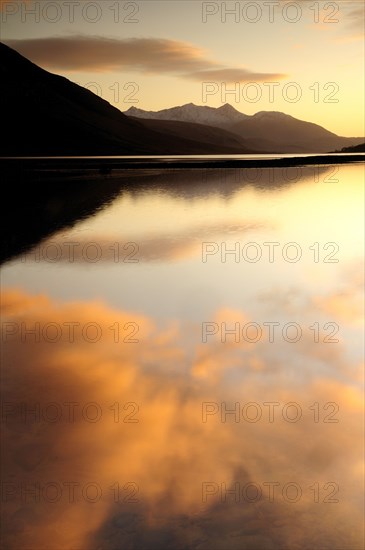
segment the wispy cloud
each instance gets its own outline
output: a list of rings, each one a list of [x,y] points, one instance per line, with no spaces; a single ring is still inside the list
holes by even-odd
[[[330,35],[332,41],[336,43],[344,43],[364,40],[365,30],[364,24],[365,12],[365,6],[358,2],[349,1],[336,5],[323,5],[319,11],[318,16],[319,22],[312,23],[309,27],[312,31],[316,31],[321,33],[325,32]]]
[[[221,69],[215,69],[199,71],[192,73],[188,76],[197,80],[214,80],[234,82],[263,81],[286,78],[288,75],[281,73],[268,73],[254,72],[246,69],[228,68]]]
[[[145,38],[114,39],[95,36],[91,37],[77,35],[69,37],[51,37],[35,39],[6,40],[7,44],[29,59],[43,67],[52,70],[69,71],[108,72],[126,70],[152,74],[161,74],[177,76],[193,79],[224,79],[229,81],[272,80],[288,76],[279,72],[271,73],[262,73],[242,67],[230,67],[209,58],[206,52],[201,48],[189,43],[167,39]]]
[[[355,40],[363,40],[365,32],[364,22],[365,14],[365,5],[358,3],[350,3],[349,8],[350,8],[346,15],[348,22],[346,26],[346,34],[350,39]]]

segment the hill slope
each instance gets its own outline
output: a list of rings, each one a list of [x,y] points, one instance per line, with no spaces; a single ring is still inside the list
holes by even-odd
[[[5,45],[0,43],[0,74],[2,82],[1,95],[3,108],[2,117],[2,133],[4,137],[1,152],[3,156],[125,155],[156,154],[235,154],[248,152],[242,147],[240,138],[235,138],[237,142],[223,145],[218,138],[211,137],[207,143],[203,142],[184,131],[182,137],[175,130],[172,135],[147,127],[141,122],[130,118],[101,98],[64,78],[45,71]]]

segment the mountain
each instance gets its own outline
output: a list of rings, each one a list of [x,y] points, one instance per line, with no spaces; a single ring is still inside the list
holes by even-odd
[[[138,118],[158,120],[171,120],[183,122],[190,122],[213,126],[228,129],[234,124],[246,119],[247,115],[241,113],[235,109],[229,104],[225,104],[218,108],[214,108],[207,106],[197,106],[191,103],[185,105],[159,111],[147,111],[133,107],[124,112],[126,115]]]
[[[303,121],[286,114],[275,111],[261,111],[251,116],[241,113],[228,104],[218,108],[190,104],[154,112],[131,107],[125,114],[139,119],[168,120],[191,122],[201,122],[227,130],[243,138],[245,146],[260,152],[297,153],[322,153],[361,143],[365,139],[360,137],[351,138],[339,136],[314,123]]]
[[[179,132],[177,128],[173,128],[170,135],[169,128],[157,125],[153,128],[139,120],[130,118],[101,98],[64,78],[45,71],[5,45],[0,43],[0,55],[1,97],[3,106],[1,124],[3,139],[1,151],[2,156],[86,156],[97,155],[188,154],[239,154],[251,152],[242,145],[243,141],[237,136],[226,136],[222,141],[216,129],[210,128]],[[209,138],[206,143],[202,138],[203,134]]]
[[[305,153],[324,153],[334,149],[357,144],[362,142],[364,138],[351,138],[339,136],[314,123],[303,121],[286,114],[280,112],[270,111],[261,111],[237,123],[230,127],[231,131],[247,139],[261,139],[268,136],[274,140],[280,151]]]

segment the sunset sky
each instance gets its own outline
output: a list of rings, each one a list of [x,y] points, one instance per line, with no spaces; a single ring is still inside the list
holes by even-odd
[[[278,1],[234,2],[160,1],[119,2],[106,0],[101,2],[73,1],[14,2],[1,0],[2,41],[49,71],[62,75],[97,93],[123,111],[133,106],[148,110],[158,110],[188,103],[218,107],[227,102],[240,111],[249,114],[264,110],[278,110],[299,118],[317,123],[340,135],[349,136],[364,136],[364,43],[364,15],[362,2],[353,1],[319,2],[300,0],[296,2]]]

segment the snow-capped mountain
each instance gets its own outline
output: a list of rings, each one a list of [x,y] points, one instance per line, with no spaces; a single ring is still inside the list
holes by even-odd
[[[304,153],[319,152],[323,153],[340,149],[347,146],[356,146],[364,141],[364,137],[356,137],[352,138],[339,136],[316,124],[298,119],[290,115],[277,111],[260,111],[253,115],[246,115],[237,110],[229,104],[216,108],[205,106],[198,106],[190,103],[185,105],[159,111],[146,111],[133,107],[124,113],[125,115],[142,119],[148,119],[198,123],[219,128],[223,130],[227,130],[245,140],[245,145],[257,151],[263,152]]]
[[[218,108],[206,106],[198,106],[192,103],[158,111],[147,111],[133,107],[123,113],[128,116],[132,116],[138,118],[164,120],[172,120],[184,122],[191,122],[224,128],[227,128],[234,124],[246,119],[248,116],[238,111],[228,103]]]

